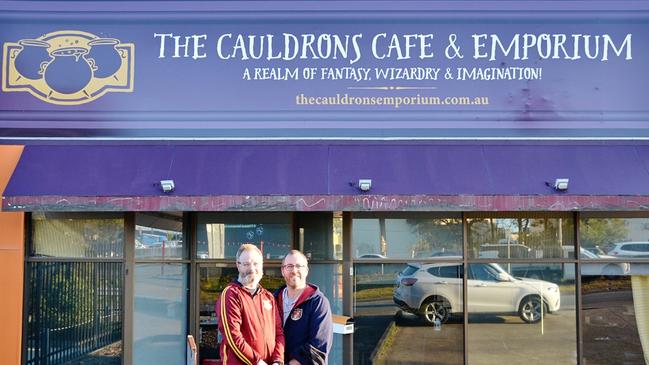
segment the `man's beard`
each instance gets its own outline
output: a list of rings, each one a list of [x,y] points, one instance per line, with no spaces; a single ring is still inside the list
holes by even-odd
[[[292,288],[297,287],[303,285],[303,278],[296,274],[297,275],[292,275],[288,277],[288,280],[286,280],[287,286],[291,287]]]
[[[240,273],[239,278],[239,282],[245,286],[254,287],[256,287],[261,279],[263,275],[263,272],[259,272],[258,277],[256,277],[254,272],[248,272],[244,274]]]

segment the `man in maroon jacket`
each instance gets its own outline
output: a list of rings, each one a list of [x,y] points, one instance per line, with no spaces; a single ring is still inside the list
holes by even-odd
[[[257,247],[251,244],[244,244],[239,249],[236,255],[237,265],[239,276],[237,280],[230,283],[225,287],[216,303],[216,309],[222,340],[220,351],[223,364],[266,365],[270,364],[283,365],[284,347],[284,336],[282,328],[282,319],[278,311],[273,295],[258,284],[263,275],[263,255]]]

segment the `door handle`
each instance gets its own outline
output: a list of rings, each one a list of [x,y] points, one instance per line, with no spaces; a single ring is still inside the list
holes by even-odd
[[[435,284],[438,284],[443,285],[441,284],[445,285],[449,283],[445,281],[437,281],[439,282],[435,282]]]

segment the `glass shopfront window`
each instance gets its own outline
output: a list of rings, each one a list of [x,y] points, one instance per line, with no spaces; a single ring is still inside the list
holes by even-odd
[[[282,259],[292,247],[292,215],[288,213],[247,213],[207,213],[198,215],[197,240],[196,254],[198,259],[211,259],[234,258],[239,247],[245,243],[253,244],[260,248],[264,255],[264,259]]]
[[[135,258],[139,260],[143,259],[160,260],[175,260],[188,258],[186,247],[183,238],[183,226],[182,213],[136,213],[135,238]]]
[[[352,240],[354,244],[353,256],[358,259],[421,259],[445,256],[462,256],[462,221],[460,217],[427,217],[420,215],[413,215],[405,218],[391,217],[354,217],[353,224]]]
[[[122,363],[123,302],[124,288],[124,220],[121,214],[107,214],[33,213],[32,218],[32,241],[28,244],[26,270],[26,296],[24,344],[25,348],[24,364],[96,364],[117,365]]]
[[[627,214],[582,213],[579,222],[581,251],[576,255],[573,215],[558,213],[465,213],[465,228],[461,217],[429,213],[353,213],[351,245],[353,272],[343,270],[342,214],[334,212],[284,213],[196,213],[195,242],[183,238],[183,213],[134,213],[133,235],[125,235],[126,219],[120,214],[33,213],[32,236],[26,261],[25,364],[56,364],[83,363],[101,358],[107,364],[156,362],[173,364],[185,361],[185,338],[194,322],[201,360],[218,358],[219,337],[214,305],[224,286],[238,276],[233,257],[241,243],[253,243],[265,253],[264,277],[260,284],[272,292],[284,284],[279,262],[292,247],[300,248],[309,259],[309,282],[317,285],[329,299],[333,314],[343,314],[343,286],[352,285],[355,332],[349,335],[335,334],[329,364],[342,364],[344,337],[353,335],[353,364],[390,364],[408,362],[426,364],[492,364],[518,363],[525,364],[644,364],[649,361],[648,264],[642,247],[629,246],[629,252],[614,251],[620,242],[642,246],[649,235],[649,219]],[[133,331],[133,359],[123,358],[123,328]],[[132,299],[124,298],[124,278],[129,268],[134,268]],[[577,359],[577,314],[580,318],[583,348],[582,359]],[[124,322],[123,303],[133,299],[133,321]],[[189,318],[191,294],[198,296],[197,316]],[[581,281],[581,312],[577,311],[576,279]],[[124,250],[125,237],[134,237],[134,250]],[[188,294],[191,280],[196,280],[198,292]],[[189,277],[190,267],[197,267],[196,278]],[[468,257],[461,257],[465,240]],[[465,302],[468,326],[464,326]]]
[[[217,264],[208,266],[200,266],[199,271],[199,328],[198,343],[201,360],[206,359],[219,359],[219,347],[222,340],[218,331],[218,325],[215,307],[216,301],[226,285],[238,277],[238,272],[237,268],[230,265],[222,264]],[[260,283],[262,287],[268,290],[272,293],[284,284],[284,280],[281,274],[281,269],[279,265],[273,266],[264,263],[264,275]]]
[[[298,248],[304,253],[308,260],[342,260],[342,219],[339,213],[335,215],[330,212],[308,212],[296,215],[296,219]]]
[[[198,340],[201,359],[219,359],[219,345],[222,340],[218,332],[218,326],[215,308],[216,301],[224,287],[238,276],[237,268],[224,264],[219,264],[212,266],[202,266],[199,270],[199,277],[200,296],[199,300],[200,322],[200,334]],[[316,284],[329,300],[333,313],[342,313],[342,264],[309,264],[308,282]],[[282,276],[280,267],[264,264],[264,276],[260,284],[272,293],[285,284]],[[329,358],[329,364],[342,364],[342,335],[336,334]]]
[[[464,363],[463,344],[462,263],[439,263],[387,264],[355,264],[355,303],[354,364],[389,364],[400,363],[407,360],[419,364],[460,364]]]
[[[183,235],[183,212],[150,212],[135,214],[134,256],[135,256],[134,270],[133,363],[182,364],[185,360],[188,327],[188,312],[189,264],[177,262],[188,258],[188,252]]]
[[[592,213],[587,216],[581,218],[579,227],[582,251],[581,255],[583,259],[597,259],[601,260],[614,259],[639,258],[649,258],[649,218],[637,218],[620,216],[618,217],[605,217],[601,215]]]
[[[582,312],[584,365],[601,365],[616,364],[641,365],[649,363],[649,264],[627,263],[617,263],[629,267],[629,271],[623,274],[615,275],[601,275],[601,264],[597,263],[582,265]]]
[[[188,284],[187,265],[182,264],[161,263],[157,264],[135,264],[134,307],[134,329],[133,364],[181,364],[185,362],[188,300],[187,291]]]
[[[343,282],[342,265],[338,264],[315,264],[310,262],[307,280],[308,282],[318,286],[330,302],[332,313],[342,313],[342,305],[343,293],[342,289]]]
[[[549,281],[511,275],[507,270],[508,264],[484,263],[469,263],[467,283],[469,320],[468,333],[468,363],[473,365],[484,364],[572,364],[577,362],[576,353],[576,306],[574,264],[564,264],[571,267],[563,277]],[[542,264],[531,264],[529,272],[536,272],[545,269]]]
[[[343,302],[343,285],[342,264],[319,264],[309,262],[309,271],[307,281],[315,285],[320,289],[330,302],[331,310],[333,314],[341,314]],[[334,334],[332,348],[328,358],[330,365],[342,364],[343,352],[342,346],[343,338],[343,334]]]
[[[124,221],[121,214],[104,213],[100,214],[74,213],[32,213],[32,242],[30,255],[34,257],[88,258],[123,258],[124,230]]]
[[[467,221],[467,238],[470,258],[509,258],[524,259],[561,258],[566,256],[565,250],[574,250],[574,224],[571,216],[559,217],[555,215],[543,214],[529,215],[517,217],[488,214],[471,214]]]

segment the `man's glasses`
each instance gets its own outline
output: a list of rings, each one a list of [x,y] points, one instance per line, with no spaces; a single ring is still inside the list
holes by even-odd
[[[237,262],[238,264],[247,269],[248,268],[253,267],[258,268],[263,264],[260,262]]]
[[[285,264],[287,265],[282,265],[282,268],[287,269],[285,270],[291,271],[295,269],[301,270],[307,268],[307,265],[295,264]]]

